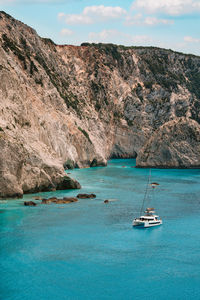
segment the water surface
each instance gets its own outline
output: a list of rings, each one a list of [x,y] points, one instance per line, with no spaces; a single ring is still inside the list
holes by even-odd
[[[95,200],[87,199],[81,199],[76,203],[61,205],[55,204],[32,207],[23,207],[23,200],[10,200],[0,205],[0,260],[1,266],[0,299],[24,300],[93,299],[200,299],[200,269],[199,265],[200,257],[199,247],[200,243],[199,215],[200,201],[200,170],[152,170],[152,180],[160,183],[149,205],[156,207],[157,211],[163,220],[163,226],[147,229],[136,229],[131,226],[132,221],[140,212],[149,170],[133,168],[136,160],[111,160],[106,168],[76,169],[70,172],[72,177],[76,178],[81,184],[83,193],[94,193],[98,196]],[[76,196],[78,191],[60,191],[48,193],[40,193],[43,197],[55,196],[59,197],[68,196]],[[117,200],[106,204],[102,203],[106,199],[113,199]],[[26,195],[25,200],[32,200],[33,195]]]

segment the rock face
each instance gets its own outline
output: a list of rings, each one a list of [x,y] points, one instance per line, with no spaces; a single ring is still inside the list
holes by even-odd
[[[177,122],[182,117],[200,122],[200,58],[196,56],[186,55],[168,50],[156,48],[126,47],[107,44],[82,44],[82,46],[58,46],[48,39],[40,38],[33,29],[3,12],[0,12],[0,145],[1,149],[0,158],[0,197],[21,196],[25,193],[48,190],[59,188],[69,188],[79,187],[78,183],[65,177],[64,168],[83,167],[106,165],[107,159],[111,157],[120,157],[124,158],[140,156],[137,165],[149,166],[149,159],[143,161],[140,151],[149,140],[166,123],[172,121]],[[179,165],[173,165],[174,160],[170,160],[162,166],[184,166],[185,161],[179,161]]]
[[[22,197],[24,193],[32,193],[44,191],[68,189],[77,189],[81,188],[80,184],[76,180],[72,179],[65,174],[61,164],[59,164],[51,160],[46,157],[41,157],[35,152],[30,151],[29,153],[26,148],[25,150],[24,144],[20,143],[11,137],[6,135],[4,132],[0,132],[0,146],[1,150],[0,161],[1,172],[0,185],[0,198],[17,197]]]
[[[146,165],[153,167],[170,168],[200,168],[200,125],[195,121],[190,119],[184,118],[179,118],[179,119],[170,121],[166,123],[157,130],[141,150],[139,154],[137,159],[137,163],[139,167],[146,167]]]

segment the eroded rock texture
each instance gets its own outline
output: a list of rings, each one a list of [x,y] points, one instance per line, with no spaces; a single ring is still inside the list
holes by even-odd
[[[153,160],[155,165],[166,167],[189,167],[186,161],[190,161],[190,167],[197,167],[199,156],[198,139],[192,146],[188,141],[187,146],[192,149],[196,145],[192,157],[184,158],[181,154],[178,161],[174,157],[173,152],[175,148],[180,152],[184,140],[180,140],[174,149],[170,144],[174,136],[168,131],[168,141],[166,152],[170,152],[172,159],[167,156],[160,160],[160,154],[151,151],[154,136],[165,128],[165,124],[178,123],[184,119],[189,130],[193,119],[197,127],[200,121],[200,57],[178,53],[169,50],[154,48],[128,47],[98,44],[84,44],[79,47],[66,45],[62,46],[55,45],[51,40],[40,38],[34,30],[1,11],[0,16],[0,145],[1,149],[0,160],[0,197],[6,197],[31,192],[60,188],[79,187],[78,183],[65,177],[64,168],[97,166],[106,164],[108,157],[138,157],[137,166],[150,166]],[[161,149],[163,141],[161,135],[157,149]],[[141,148],[150,154],[149,159]]]
[[[137,163],[139,167],[146,167],[146,165],[153,167],[170,168],[200,168],[200,125],[195,121],[190,119],[184,118],[178,118],[180,119],[173,120],[166,123],[162,126],[153,134],[149,140],[142,149],[141,149],[137,159]]]

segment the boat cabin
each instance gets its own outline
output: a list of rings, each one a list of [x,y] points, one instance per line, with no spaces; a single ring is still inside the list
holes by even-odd
[[[142,216],[138,219],[141,221],[149,221],[158,220],[158,216],[156,215],[152,216]]]

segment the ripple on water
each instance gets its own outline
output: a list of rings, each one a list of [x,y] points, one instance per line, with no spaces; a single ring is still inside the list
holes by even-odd
[[[149,299],[149,295],[154,299],[198,299],[200,291],[199,247],[200,243],[199,215],[200,201],[200,170],[152,170],[152,179],[160,184],[149,204],[156,207],[158,213],[163,219],[163,226],[142,230],[133,229],[131,225],[133,218],[139,214],[143,197],[149,170],[133,168],[135,161],[131,160],[111,160],[106,168],[76,169],[71,171],[71,176],[81,182],[83,193],[97,193],[97,199],[80,199],[79,202],[65,205],[40,205],[38,200],[38,207],[24,207],[22,199],[0,203],[0,247],[1,274],[3,279],[0,284],[1,298],[17,300],[76,299]],[[57,191],[59,192],[39,193],[41,197],[52,197],[76,196],[79,191]],[[106,204],[102,203],[106,199],[114,199],[118,200]],[[32,200],[33,195],[25,195],[24,200]]]

